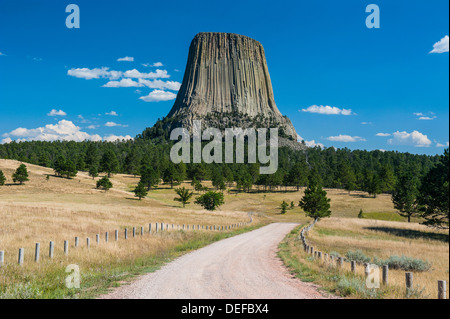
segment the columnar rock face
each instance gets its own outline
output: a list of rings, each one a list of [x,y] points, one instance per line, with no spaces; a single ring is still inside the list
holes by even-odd
[[[259,42],[248,37],[229,33],[198,33],[191,43],[184,78],[175,102],[168,116],[170,118],[176,118],[180,125],[191,129],[193,119],[202,119],[207,120],[209,125],[220,124],[225,127],[239,126],[280,127],[287,137],[297,138],[297,134],[289,119],[281,114],[276,105],[263,47]]]

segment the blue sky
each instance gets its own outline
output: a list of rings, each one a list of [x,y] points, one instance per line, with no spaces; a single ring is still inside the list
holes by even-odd
[[[449,144],[449,110],[448,1],[359,1],[187,1],[73,1],[1,0],[0,8],[0,142],[6,143],[12,140],[94,139],[112,140],[118,137],[133,137],[169,112],[183,77],[190,42],[196,33],[206,31],[239,33],[257,39],[264,46],[278,109],[291,119],[299,135],[311,145],[317,144],[354,149],[379,149],[439,155]],[[80,7],[80,29],[68,29],[65,24],[66,16],[65,8],[72,2]],[[365,8],[372,2],[380,7],[380,29],[367,29]]]

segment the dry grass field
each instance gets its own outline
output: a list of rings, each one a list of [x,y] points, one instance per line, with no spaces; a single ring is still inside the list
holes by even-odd
[[[436,231],[424,226],[414,223],[410,223],[362,219],[336,218],[330,218],[319,221],[307,236],[310,243],[317,250],[326,253],[345,257],[347,252],[359,250],[366,256],[372,259],[375,257],[384,260],[392,256],[407,256],[428,262],[432,265],[428,271],[413,271],[414,292],[412,298],[437,298],[437,280],[449,280],[449,258],[448,231]],[[329,267],[330,264],[315,260],[310,255],[303,251],[303,246],[291,236],[283,244],[289,246],[290,256],[285,255],[285,261],[296,259],[301,261],[303,267],[307,267],[312,280],[337,293],[347,292],[353,290],[353,297],[362,298],[370,296],[370,292],[365,290],[353,287],[350,279],[350,263],[346,261],[342,270],[337,272],[335,267]],[[378,298],[405,298],[405,271],[389,269],[389,285],[379,291]],[[359,265],[356,270],[360,280],[364,283],[364,265]],[[346,273],[349,278],[344,278]],[[334,280],[330,280],[334,276]]]
[[[131,275],[153,270],[184,251],[188,251],[242,230],[234,230],[222,233],[201,231],[189,232],[168,232],[154,236],[138,236],[127,241],[123,240],[123,229],[143,226],[147,231],[149,223],[161,222],[178,225],[225,225],[248,221],[248,212],[254,212],[254,227],[274,221],[285,221],[303,223],[308,221],[298,204],[304,190],[284,189],[273,192],[236,193],[232,190],[225,192],[225,204],[214,212],[209,212],[194,203],[194,197],[185,209],[174,200],[175,192],[165,185],[149,192],[148,196],[139,202],[131,191],[138,181],[139,177],[117,174],[111,178],[114,187],[107,192],[95,189],[95,181],[84,172],[69,180],[53,176],[53,170],[26,163],[31,180],[23,185],[12,184],[11,175],[21,162],[0,159],[0,168],[7,178],[7,184],[0,187],[0,250],[5,250],[5,267],[0,268],[0,296],[57,298],[64,297],[90,297],[110,286],[114,285]],[[422,285],[428,280],[434,283],[437,279],[448,279],[448,242],[433,239],[429,236],[422,238],[406,238],[385,229],[407,229],[421,233],[433,233],[433,231],[415,223],[407,224],[403,218],[396,214],[389,195],[380,195],[374,199],[361,192],[348,193],[342,190],[326,189],[331,202],[332,218],[321,221],[309,237],[324,251],[328,250],[343,253],[351,249],[361,249],[369,255],[384,258],[393,254],[405,254],[429,259],[433,264],[432,270],[417,276],[416,283]],[[81,293],[66,290],[62,283],[65,276],[64,269],[70,263],[81,265],[84,285]],[[41,263],[32,263],[35,242],[41,243]],[[279,207],[283,200],[294,203],[296,207],[281,215]],[[23,267],[17,266],[17,251],[25,247],[25,262]],[[55,241],[55,257],[53,261],[48,260],[48,241]],[[70,252],[68,257],[63,256],[63,240],[70,240]],[[114,242],[114,229],[120,229],[120,238],[118,242]],[[80,246],[77,250],[73,246],[75,236],[80,237]],[[91,250],[86,250],[86,237],[91,240]],[[109,244],[104,244],[105,231],[109,232]],[[301,260],[301,252],[292,246],[293,252]],[[366,219],[356,219],[361,208]],[[101,234],[101,242],[98,246],[95,241],[96,234]],[[184,187],[192,188],[189,183],[182,183]],[[388,297],[399,297],[393,293]]]

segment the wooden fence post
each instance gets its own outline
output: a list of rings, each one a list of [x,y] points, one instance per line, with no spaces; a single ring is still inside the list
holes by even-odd
[[[161,231],[165,230],[164,229],[164,223],[161,223]]]
[[[118,241],[119,233],[118,235],[118,230],[115,230],[115,241]]]
[[[23,265],[24,259],[24,248],[20,248],[19,251],[18,259],[18,263],[21,267]]]
[[[411,272],[406,272],[405,275],[406,291],[407,295],[413,288],[413,273]]]
[[[51,258],[52,259],[54,255],[54,242],[52,241],[50,241],[49,246],[49,258]]]
[[[136,227],[133,227],[132,230],[132,236],[135,237],[136,233]]]
[[[109,239],[109,232],[105,232],[105,242],[108,243]]]
[[[100,235],[98,234],[96,234],[96,240],[97,246],[99,244],[100,240]]]
[[[124,237],[126,241],[128,238],[128,230],[126,227],[124,231]]]
[[[66,240],[64,240],[64,254],[67,256],[68,255],[69,245],[68,241]]]
[[[151,227],[152,229],[151,225],[152,226],[150,222],[149,227],[149,234],[151,234]]]
[[[0,251],[0,266],[1,268],[4,264],[4,251]]]
[[[75,237],[75,247],[78,247],[79,243],[79,238],[77,237]]]
[[[141,226],[140,236],[141,234],[141,236],[144,235],[144,227]]]
[[[356,261],[352,260],[351,263],[351,272],[355,274],[356,272]]]
[[[388,265],[383,265],[382,272],[382,283],[385,285],[389,284],[388,283],[388,275],[389,269]]]
[[[155,233],[158,233],[158,223],[155,223]]]
[[[86,243],[88,250],[90,247],[90,238],[86,238]]]
[[[444,280],[439,280],[438,283],[438,299],[446,299],[446,281]],[[1,265],[1,261],[0,263]]]
[[[35,262],[39,262],[40,252],[40,243],[36,243],[35,246]]]

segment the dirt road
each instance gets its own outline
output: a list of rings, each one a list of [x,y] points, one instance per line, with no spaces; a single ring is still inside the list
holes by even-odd
[[[289,274],[276,254],[278,243],[297,225],[292,223],[274,223],[256,230],[216,242],[208,246],[183,256],[166,265],[156,272],[145,275],[130,284],[118,288],[101,298],[159,298],[176,299],[180,298],[193,299],[203,298],[208,299],[231,298],[256,299],[279,298],[285,299],[324,298],[311,284],[301,282]]]

